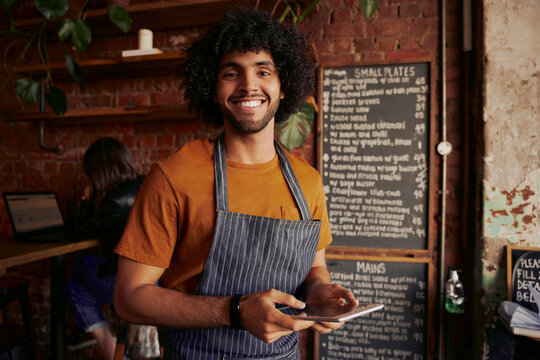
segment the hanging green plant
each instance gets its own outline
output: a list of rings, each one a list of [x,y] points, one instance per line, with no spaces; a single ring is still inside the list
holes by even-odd
[[[276,135],[281,143],[289,150],[302,146],[304,141],[310,133],[313,122],[315,118],[315,109],[313,105],[307,102],[297,113],[293,114],[286,120],[276,125]],[[281,22],[290,20],[295,27],[306,18],[317,6],[320,0],[315,0],[308,4],[301,3],[293,0],[279,0],[275,3],[274,12],[278,9],[278,5],[282,5],[284,9],[279,17],[279,21]],[[380,0],[361,0],[361,6],[365,16],[368,19],[373,15],[379,6]],[[316,101],[311,96],[311,101]]]
[[[73,51],[85,52],[92,40],[92,33],[91,29],[84,20],[83,16],[88,0],[86,0],[74,18],[66,16],[69,8],[69,0],[34,0],[34,4],[44,19],[43,24],[33,32],[20,30],[15,28],[11,9],[15,2],[14,0],[0,0],[0,10],[6,13],[9,21],[8,29],[0,31],[0,42],[13,38],[24,43],[23,49],[17,57],[5,81],[0,88],[4,88],[10,83],[13,73],[13,69],[21,63],[29,50],[33,48],[32,58],[40,62],[45,67],[45,98],[53,111],[62,117],[67,109],[67,102],[65,93],[58,87],[54,86],[50,68],[46,43],[52,39],[46,35],[51,28],[58,37],[52,41],[59,41],[66,44],[65,57],[66,68],[71,77],[76,81],[81,89],[83,85],[83,77],[80,68],[73,58]],[[38,100],[41,86],[31,75],[25,78],[15,80],[15,92],[22,101],[33,104]],[[132,22],[130,14],[123,7],[109,6],[108,15],[110,21],[125,33],[129,31]]]
[[[305,139],[310,134],[312,125],[315,117],[315,110],[313,105],[307,102],[306,101],[299,111],[293,114],[285,121],[276,124],[276,133],[281,144],[282,144],[289,150],[300,147]]]

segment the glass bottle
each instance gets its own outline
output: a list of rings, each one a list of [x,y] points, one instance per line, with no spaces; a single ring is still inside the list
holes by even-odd
[[[451,313],[460,314],[464,313],[464,303],[465,299],[464,296],[464,292],[462,283],[459,278],[457,270],[451,269],[449,278],[446,283],[446,294],[445,307],[447,311]]]

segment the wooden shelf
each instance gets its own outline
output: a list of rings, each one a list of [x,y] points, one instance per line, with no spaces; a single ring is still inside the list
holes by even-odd
[[[44,122],[49,125],[75,125],[116,122],[136,122],[171,121],[194,120],[197,118],[195,114],[189,112],[187,103],[182,105],[172,105],[143,107],[125,108],[105,108],[68,111],[63,118],[52,112],[17,113],[12,115],[11,121]]]
[[[147,28],[153,30],[161,30],[185,27],[210,25],[219,22],[223,17],[225,10],[235,5],[241,5],[256,6],[257,0],[171,0],[150,3],[130,5],[124,8],[130,13],[133,22],[130,32],[136,32],[142,28]],[[92,31],[92,36],[121,35],[122,32],[108,20],[107,9],[95,9],[86,12],[86,20]],[[15,27],[21,29],[37,27],[43,23],[44,18],[32,18],[14,22]],[[258,7],[264,9],[269,9],[269,1],[261,1],[267,5]]]
[[[179,53],[164,53],[162,54],[129,57],[121,58],[93,59],[81,60],[77,62],[81,69],[83,76],[85,82],[96,81],[111,79],[140,77],[144,77],[166,75],[175,75],[183,55]],[[65,67],[65,63],[51,63],[50,68],[54,81],[60,83],[73,81]],[[31,73],[35,76],[40,77],[44,77],[46,73],[43,64],[29,66],[19,66],[14,69],[14,73]]]

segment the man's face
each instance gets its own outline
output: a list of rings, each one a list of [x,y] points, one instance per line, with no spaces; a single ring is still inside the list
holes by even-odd
[[[280,86],[280,80],[271,55],[266,50],[261,50],[257,53],[253,52],[244,53],[240,51],[234,51],[223,56],[218,72],[215,100],[218,104],[225,120],[237,130],[245,134],[255,133],[265,128],[273,118],[279,106],[279,101],[284,98]]]

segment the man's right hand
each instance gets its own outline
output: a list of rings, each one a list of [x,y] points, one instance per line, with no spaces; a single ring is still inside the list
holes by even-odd
[[[314,321],[296,320],[276,309],[276,304],[282,304],[297,309],[304,309],[305,303],[297,299],[294,296],[272,289],[264,291],[242,296],[240,303],[240,318],[242,326],[253,335],[268,344],[273,342],[281,337],[310,327],[314,325]]]

